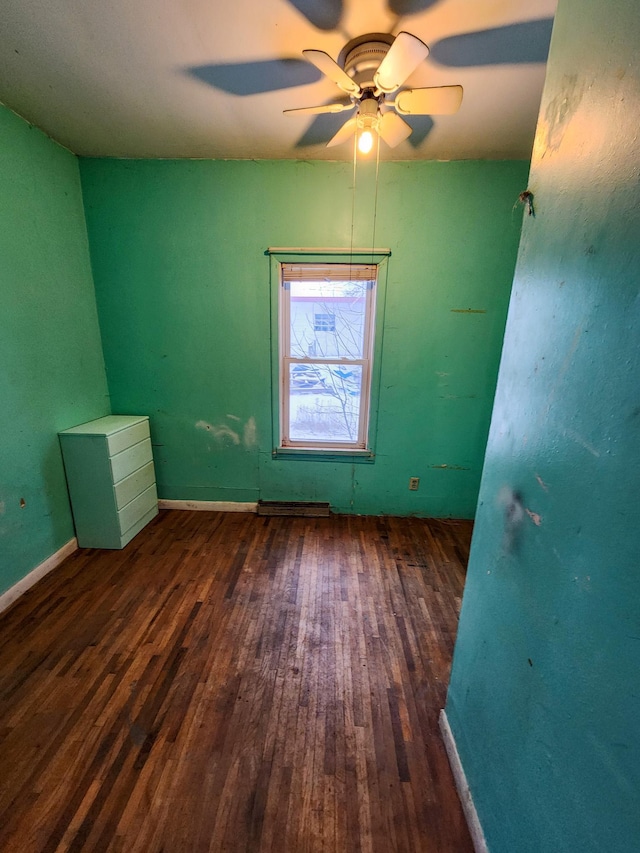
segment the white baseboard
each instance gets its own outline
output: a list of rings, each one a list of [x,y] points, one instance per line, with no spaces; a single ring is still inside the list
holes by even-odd
[[[159,499],[158,503],[159,509],[169,509],[199,511],[242,512],[257,513],[257,502],[206,501],[172,500],[167,500]]]
[[[445,710],[441,709],[439,720],[439,725],[456,786],[465,816],[474,847],[475,853],[489,853],[483,831],[481,826],[458,752],[457,747]]]
[[[13,604],[18,598],[38,581],[55,568],[79,548],[76,537],[70,540],[57,551],[36,567],[0,596],[0,614]]]

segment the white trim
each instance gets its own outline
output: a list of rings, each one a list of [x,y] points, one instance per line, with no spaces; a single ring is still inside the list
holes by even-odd
[[[481,824],[479,820],[463,767],[459,756],[456,743],[447,718],[446,711],[442,708],[439,718],[439,726],[458,793],[460,799],[474,847],[475,853],[489,853]]]
[[[208,501],[171,500],[161,499],[158,502],[159,509],[173,509],[178,510],[201,511],[240,512],[253,513],[257,513],[257,502]]]
[[[30,572],[2,594],[0,597],[0,614],[8,608],[23,594],[43,577],[61,564],[64,560],[78,549],[77,539],[75,537],[70,540],[57,551],[37,566]]]
[[[391,248],[353,248],[345,247],[341,248],[337,247],[328,248],[322,247],[317,248],[311,247],[268,247],[267,253],[272,254],[311,254],[322,255],[326,254],[353,255],[391,255]]]

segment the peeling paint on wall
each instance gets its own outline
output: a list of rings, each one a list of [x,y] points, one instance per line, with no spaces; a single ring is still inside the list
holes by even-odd
[[[240,438],[238,434],[225,424],[214,425],[202,420],[200,420],[195,424],[196,428],[209,431],[216,439],[221,440],[228,438],[233,444],[238,445],[240,444]]]
[[[254,448],[257,444],[257,431],[255,419],[252,415],[248,420],[244,426],[243,435],[243,440],[244,446],[248,449]]]
[[[435,465],[429,466],[433,469],[437,469],[442,470],[444,469],[449,470],[471,470],[467,467],[461,466],[456,465],[443,464],[439,465]]]
[[[536,526],[540,526],[542,522],[542,517],[538,514],[532,511],[527,508],[526,513]]]
[[[197,421],[194,427],[209,432],[219,441],[223,441],[226,439],[238,447],[241,443],[246,449],[253,449],[257,444],[257,431],[255,419],[253,416],[247,420],[242,429],[242,439],[239,431],[234,430],[227,423],[212,424],[204,420]],[[237,416],[228,414],[226,417],[231,419],[240,423],[242,419]]]
[[[541,130],[540,134],[542,147],[545,151],[554,151],[558,149],[568,126],[579,106],[583,96],[583,84],[579,84],[577,75],[565,75],[559,92],[548,104],[544,112],[544,119],[541,123]]]

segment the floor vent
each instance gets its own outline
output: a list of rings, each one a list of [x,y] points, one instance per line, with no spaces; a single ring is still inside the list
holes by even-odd
[[[328,517],[330,514],[330,504],[326,502],[284,501],[267,501],[259,500],[257,507],[257,514],[263,516],[290,516],[313,517]]]

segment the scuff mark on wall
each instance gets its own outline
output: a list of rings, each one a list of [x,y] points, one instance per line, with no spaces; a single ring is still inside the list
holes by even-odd
[[[488,310],[484,309],[473,309],[469,308],[467,309],[451,309],[452,314],[453,313],[478,314],[486,314]]]
[[[227,440],[238,447],[241,443],[248,450],[257,446],[257,431],[255,419],[253,416],[247,420],[242,429],[242,439],[239,431],[234,430],[227,423],[213,424],[203,420],[198,421],[195,425],[196,429],[201,429],[211,433],[218,441]],[[227,418],[240,422],[242,421],[238,416],[227,414]]]
[[[446,388],[450,384],[446,380],[451,374],[447,372],[440,372],[436,371],[435,374],[438,378],[438,382],[437,387],[440,388]]]
[[[563,138],[564,134],[582,99],[584,90],[584,83],[579,83],[577,75],[565,75],[562,86],[557,96],[549,102],[544,113],[544,118],[540,117],[538,132],[536,139],[536,156],[539,146],[544,153],[557,150]]]
[[[437,469],[442,470],[444,469],[449,470],[470,470],[470,468],[462,466],[445,464],[435,465],[429,466],[433,469]]]
[[[250,449],[257,445],[257,431],[255,419],[252,415],[245,424],[243,432],[243,441],[245,448]]]
[[[566,435],[573,439],[573,440],[584,448],[594,456],[596,457],[600,457],[600,452],[577,432],[573,430],[566,430]]]
[[[240,444],[240,436],[226,424],[214,425],[202,420],[200,420],[195,424],[196,428],[209,431],[216,439],[221,440],[228,438],[233,444],[238,445]]]
[[[546,492],[550,491],[547,485],[538,474],[535,474],[535,477],[538,483],[545,492]]]
[[[525,511],[529,517],[533,522],[537,526],[541,526],[542,521],[542,517],[538,514],[532,511],[527,508]]]
[[[515,491],[507,486],[503,486],[498,493],[498,504],[504,507],[504,523],[503,546],[504,550],[508,553],[515,551],[519,543],[522,525],[524,518],[524,508],[520,493]]]

